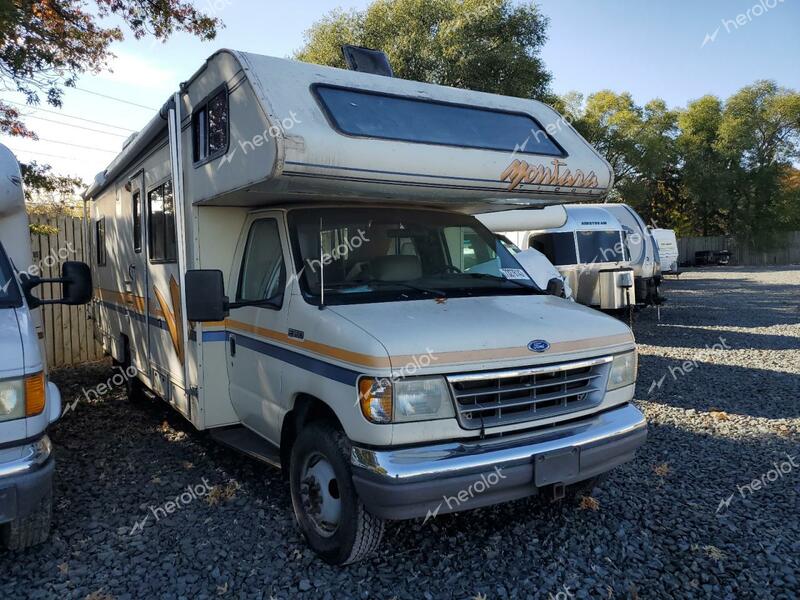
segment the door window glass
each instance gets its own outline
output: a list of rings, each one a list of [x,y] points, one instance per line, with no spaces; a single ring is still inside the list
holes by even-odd
[[[253,224],[249,233],[242,264],[236,300],[252,302],[266,300],[274,301],[277,306],[282,306],[285,272],[282,250],[277,222],[275,219],[262,219]]]

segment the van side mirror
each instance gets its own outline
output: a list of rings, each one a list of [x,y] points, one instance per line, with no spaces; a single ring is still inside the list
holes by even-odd
[[[228,316],[230,307],[228,299],[224,292],[224,280],[222,271],[209,269],[187,270],[185,277],[185,286],[187,313],[187,320],[197,322],[213,322],[222,321]]]
[[[561,297],[565,297],[564,287],[564,283],[562,279],[555,277],[549,280],[547,285],[546,292],[550,295]]]
[[[79,305],[85,304],[92,299],[92,280],[90,268],[86,263],[75,261],[67,261],[62,264],[61,278],[43,278],[31,276],[21,278],[21,285],[29,307],[33,309],[43,305],[52,304]],[[43,300],[33,295],[32,290],[44,283],[60,283],[62,287],[61,299]]]

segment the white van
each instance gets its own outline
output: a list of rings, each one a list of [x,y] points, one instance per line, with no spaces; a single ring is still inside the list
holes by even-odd
[[[56,281],[63,286],[63,299],[42,301],[31,295],[35,286],[44,282],[36,276],[31,249],[29,228],[18,162],[8,148],[0,144],[0,545],[16,550],[43,542],[49,535],[52,506],[52,485],[55,463],[47,428],[61,417],[61,403],[59,390],[47,377],[47,368],[41,343],[41,319],[36,307],[45,302],[75,304],[88,301],[92,296],[88,265],[79,263],[63,263],[63,278]]]
[[[657,245],[662,274],[679,274],[679,252],[677,240],[674,230],[668,229],[655,228],[650,231]]]
[[[472,214],[511,206],[543,206],[569,200],[601,198],[611,184],[611,168],[575,131],[558,128],[559,114],[536,102],[225,50],[214,54],[84,193],[95,243],[95,321],[105,349],[135,374],[137,385],[167,401],[199,429],[207,429],[218,440],[286,470],[297,521],[310,546],[327,561],[338,565],[361,559],[379,544],[385,519],[406,519],[462,510],[537,494],[560,498],[632,457],[646,437],[646,423],[632,401],[638,365],[632,331],[619,321],[544,292],[533,283],[510,253]],[[513,149],[534,132],[538,141],[523,155]],[[556,139],[544,131],[550,124],[561,132]]]

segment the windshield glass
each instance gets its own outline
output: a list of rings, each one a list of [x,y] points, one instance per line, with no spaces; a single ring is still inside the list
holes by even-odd
[[[606,231],[576,231],[577,236],[580,262],[586,264],[595,263],[620,262],[627,259],[624,246],[619,231],[611,230]]]
[[[0,307],[16,307],[21,305],[21,297],[11,265],[6,255],[2,245],[0,243]]]
[[[311,301],[318,303],[322,284],[325,304],[403,300],[433,297],[457,297],[485,295],[542,293],[499,240],[473,217],[457,214],[423,210],[376,208],[346,208],[342,209],[300,209],[289,212],[289,225],[301,286]]]

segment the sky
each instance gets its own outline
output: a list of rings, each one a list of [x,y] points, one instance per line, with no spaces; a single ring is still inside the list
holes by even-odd
[[[559,94],[574,90],[586,94],[603,89],[631,92],[639,104],[659,96],[674,108],[709,93],[725,98],[757,79],[773,79],[783,86],[800,90],[800,0],[647,0],[537,0],[541,12],[549,18],[548,41],[542,51],[544,63],[553,76],[552,89]],[[10,147],[24,163],[31,160],[51,164],[55,173],[78,175],[88,183],[116,156],[126,137],[147,123],[183,80],[188,79],[214,51],[224,47],[287,58],[303,44],[303,33],[322,15],[335,8],[365,8],[370,0],[305,0],[301,2],[277,2],[273,0],[195,0],[196,7],[223,20],[225,26],[213,42],[201,42],[186,34],[178,34],[165,43],[128,38],[114,46],[113,72],[82,76],[75,89],[67,90],[61,110],[43,104],[36,110],[24,109],[27,124],[39,134],[39,142],[0,136],[0,142]],[[3,101],[24,102],[22,97],[4,93]]]

